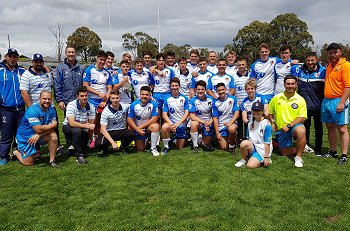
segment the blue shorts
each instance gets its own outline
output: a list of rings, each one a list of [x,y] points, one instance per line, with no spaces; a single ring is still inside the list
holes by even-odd
[[[271,100],[274,96],[274,94],[266,94],[268,95],[263,95],[267,101],[267,103],[270,103]]]
[[[30,145],[27,143],[17,142],[18,147],[17,145],[18,150],[20,153],[23,159],[24,159],[35,154],[36,154],[37,149],[36,149],[35,145]],[[42,140],[42,138],[40,138],[37,143],[38,145],[42,145],[45,144]]]
[[[143,129],[145,131],[145,135],[143,136],[138,133],[135,131],[135,136],[136,134],[135,140],[146,140],[150,138],[150,134],[152,134],[146,129],[147,130]]]
[[[256,151],[255,146],[254,145],[254,149],[253,152],[248,155],[248,159],[253,157],[257,159],[260,163],[263,163],[263,159],[264,160],[262,156]]]
[[[293,126],[289,131],[285,133],[281,130],[278,130],[275,134],[275,136],[278,141],[279,148],[291,147],[292,145],[292,140],[294,129],[299,126],[305,126],[302,124],[297,124]]]
[[[202,136],[213,136],[215,135],[214,130],[214,129],[213,125],[210,125],[209,128],[208,132],[203,124],[202,125],[201,127],[202,131]]]
[[[324,98],[322,102],[321,109],[321,121],[324,122],[329,123],[333,123],[337,125],[344,125],[349,123],[349,100],[346,101],[344,111],[339,113],[336,112],[336,108],[339,102],[340,102],[340,98],[329,99],[325,98]]]
[[[220,135],[223,137],[228,137],[229,134],[228,129],[225,125],[225,127],[219,131]],[[236,120],[231,126],[235,124],[236,125],[238,126],[238,124]]]
[[[188,128],[183,126],[180,126],[176,128],[176,130],[175,135],[176,139],[185,139],[187,138],[187,134]]]
[[[158,106],[158,109],[162,109],[164,102],[168,97],[170,97],[171,94],[169,93],[161,93],[155,92],[157,93],[153,93],[153,98],[155,99]]]
[[[95,108],[96,111],[98,108],[98,106],[102,101],[104,99],[100,98],[102,99],[90,98],[88,100],[89,103],[93,104],[93,105]]]

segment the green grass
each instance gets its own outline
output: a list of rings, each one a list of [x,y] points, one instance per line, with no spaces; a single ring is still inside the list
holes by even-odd
[[[153,157],[148,152],[125,155],[110,155],[105,157],[95,153],[87,157],[88,165],[77,165],[75,158],[59,157],[62,168],[54,169],[47,167],[48,158],[46,155],[35,167],[23,167],[16,161],[0,168],[1,191],[0,206],[0,230],[176,230],[348,230],[350,222],[350,195],[349,166],[338,166],[335,159],[316,158],[312,153],[304,155],[304,168],[295,169],[293,160],[275,155],[271,167],[252,170],[234,167],[234,163],[240,159],[238,152],[233,158],[229,153],[218,151],[210,153],[194,155],[188,147],[182,151],[171,151],[169,156]]]

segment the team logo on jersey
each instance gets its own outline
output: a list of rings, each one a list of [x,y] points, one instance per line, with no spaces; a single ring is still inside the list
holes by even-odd
[[[30,123],[39,122],[39,119],[37,118],[28,118],[28,122]]]
[[[265,73],[258,73],[257,75],[257,79],[260,79],[264,77],[265,75]]]
[[[182,99],[180,99],[180,103],[183,104],[184,100]]]
[[[2,123],[6,123],[7,122],[6,119],[7,119],[6,116],[2,116]]]
[[[149,106],[147,110],[150,111],[153,109],[150,107]]]
[[[43,88],[43,84],[41,83],[37,85],[37,88]]]
[[[210,100],[208,103],[208,106],[212,107],[210,106],[212,106],[212,102]]]
[[[169,72],[167,71],[165,71],[165,75],[168,75]]]
[[[237,87],[238,91],[242,91],[243,90],[242,86],[239,86]]]
[[[288,71],[290,68],[290,66],[288,65],[285,67]]]
[[[294,103],[290,106],[294,109],[297,109],[298,108],[298,104]]]
[[[196,113],[198,115],[202,115],[202,111],[201,110],[197,110]]]
[[[234,101],[229,101],[229,105],[232,106],[233,102]]]
[[[264,130],[262,128],[260,131],[261,134],[264,134]]]
[[[132,83],[134,85],[138,85],[138,80],[133,80]]]
[[[340,70],[339,69],[337,66],[335,69],[336,72]]]
[[[207,75],[207,79],[211,78],[210,77],[210,75]]]
[[[273,60],[270,62],[272,66],[273,64],[274,66],[274,61]]]
[[[145,72],[144,71],[142,75],[146,76],[148,74]]]
[[[315,73],[314,75],[315,77],[319,77],[320,75],[320,73]]]
[[[158,81],[157,79],[155,82],[156,85],[159,85],[160,83],[159,79]]]
[[[187,79],[185,79],[185,82],[188,83],[190,81]]]
[[[229,82],[229,78],[225,78],[225,81],[228,82]]]
[[[169,108],[169,112],[172,114],[176,113],[175,112],[175,109],[173,108]]]
[[[138,120],[141,120],[141,116],[136,116],[137,121]]]

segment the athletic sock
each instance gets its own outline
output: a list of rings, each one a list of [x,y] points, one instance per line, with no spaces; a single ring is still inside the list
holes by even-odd
[[[159,135],[159,132],[151,132],[151,149],[155,149],[156,147]]]
[[[342,154],[341,158],[342,157],[343,159],[343,157],[347,158],[347,154]]]
[[[166,138],[168,139],[162,139],[163,143],[165,148],[169,148],[169,144],[170,138]]]
[[[193,147],[198,147],[198,132],[193,132],[195,133],[190,133],[192,139]]]

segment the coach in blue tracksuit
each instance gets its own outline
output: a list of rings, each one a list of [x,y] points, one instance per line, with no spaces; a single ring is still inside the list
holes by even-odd
[[[314,151],[317,156],[320,156],[322,147],[323,131],[321,119],[321,104],[324,97],[324,85],[326,69],[318,62],[317,54],[314,51],[307,54],[305,62],[301,67],[296,69],[296,73],[292,73],[293,75],[298,76],[298,93],[305,99],[307,106],[307,120],[304,121],[304,125],[306,129],[307,148],[309,148],[304,150],[308,152],[314,152],[310,147],[309,149],[310,136],[311,116],[314,120],[315,136],[315,149]]]
[[[19,55],[16,49],[10,48],[5,56],[5,60],[0,63],[0,130],[1,134],[0,141],[0,165],[4,165],[8,163],[9,157],[9,152],[18,128],[25,111],[25,104],[21,95],[19,84],[19,79],[25,70],[25,69],[17,64]],[[15,142],[13,147],[17,146]]]

